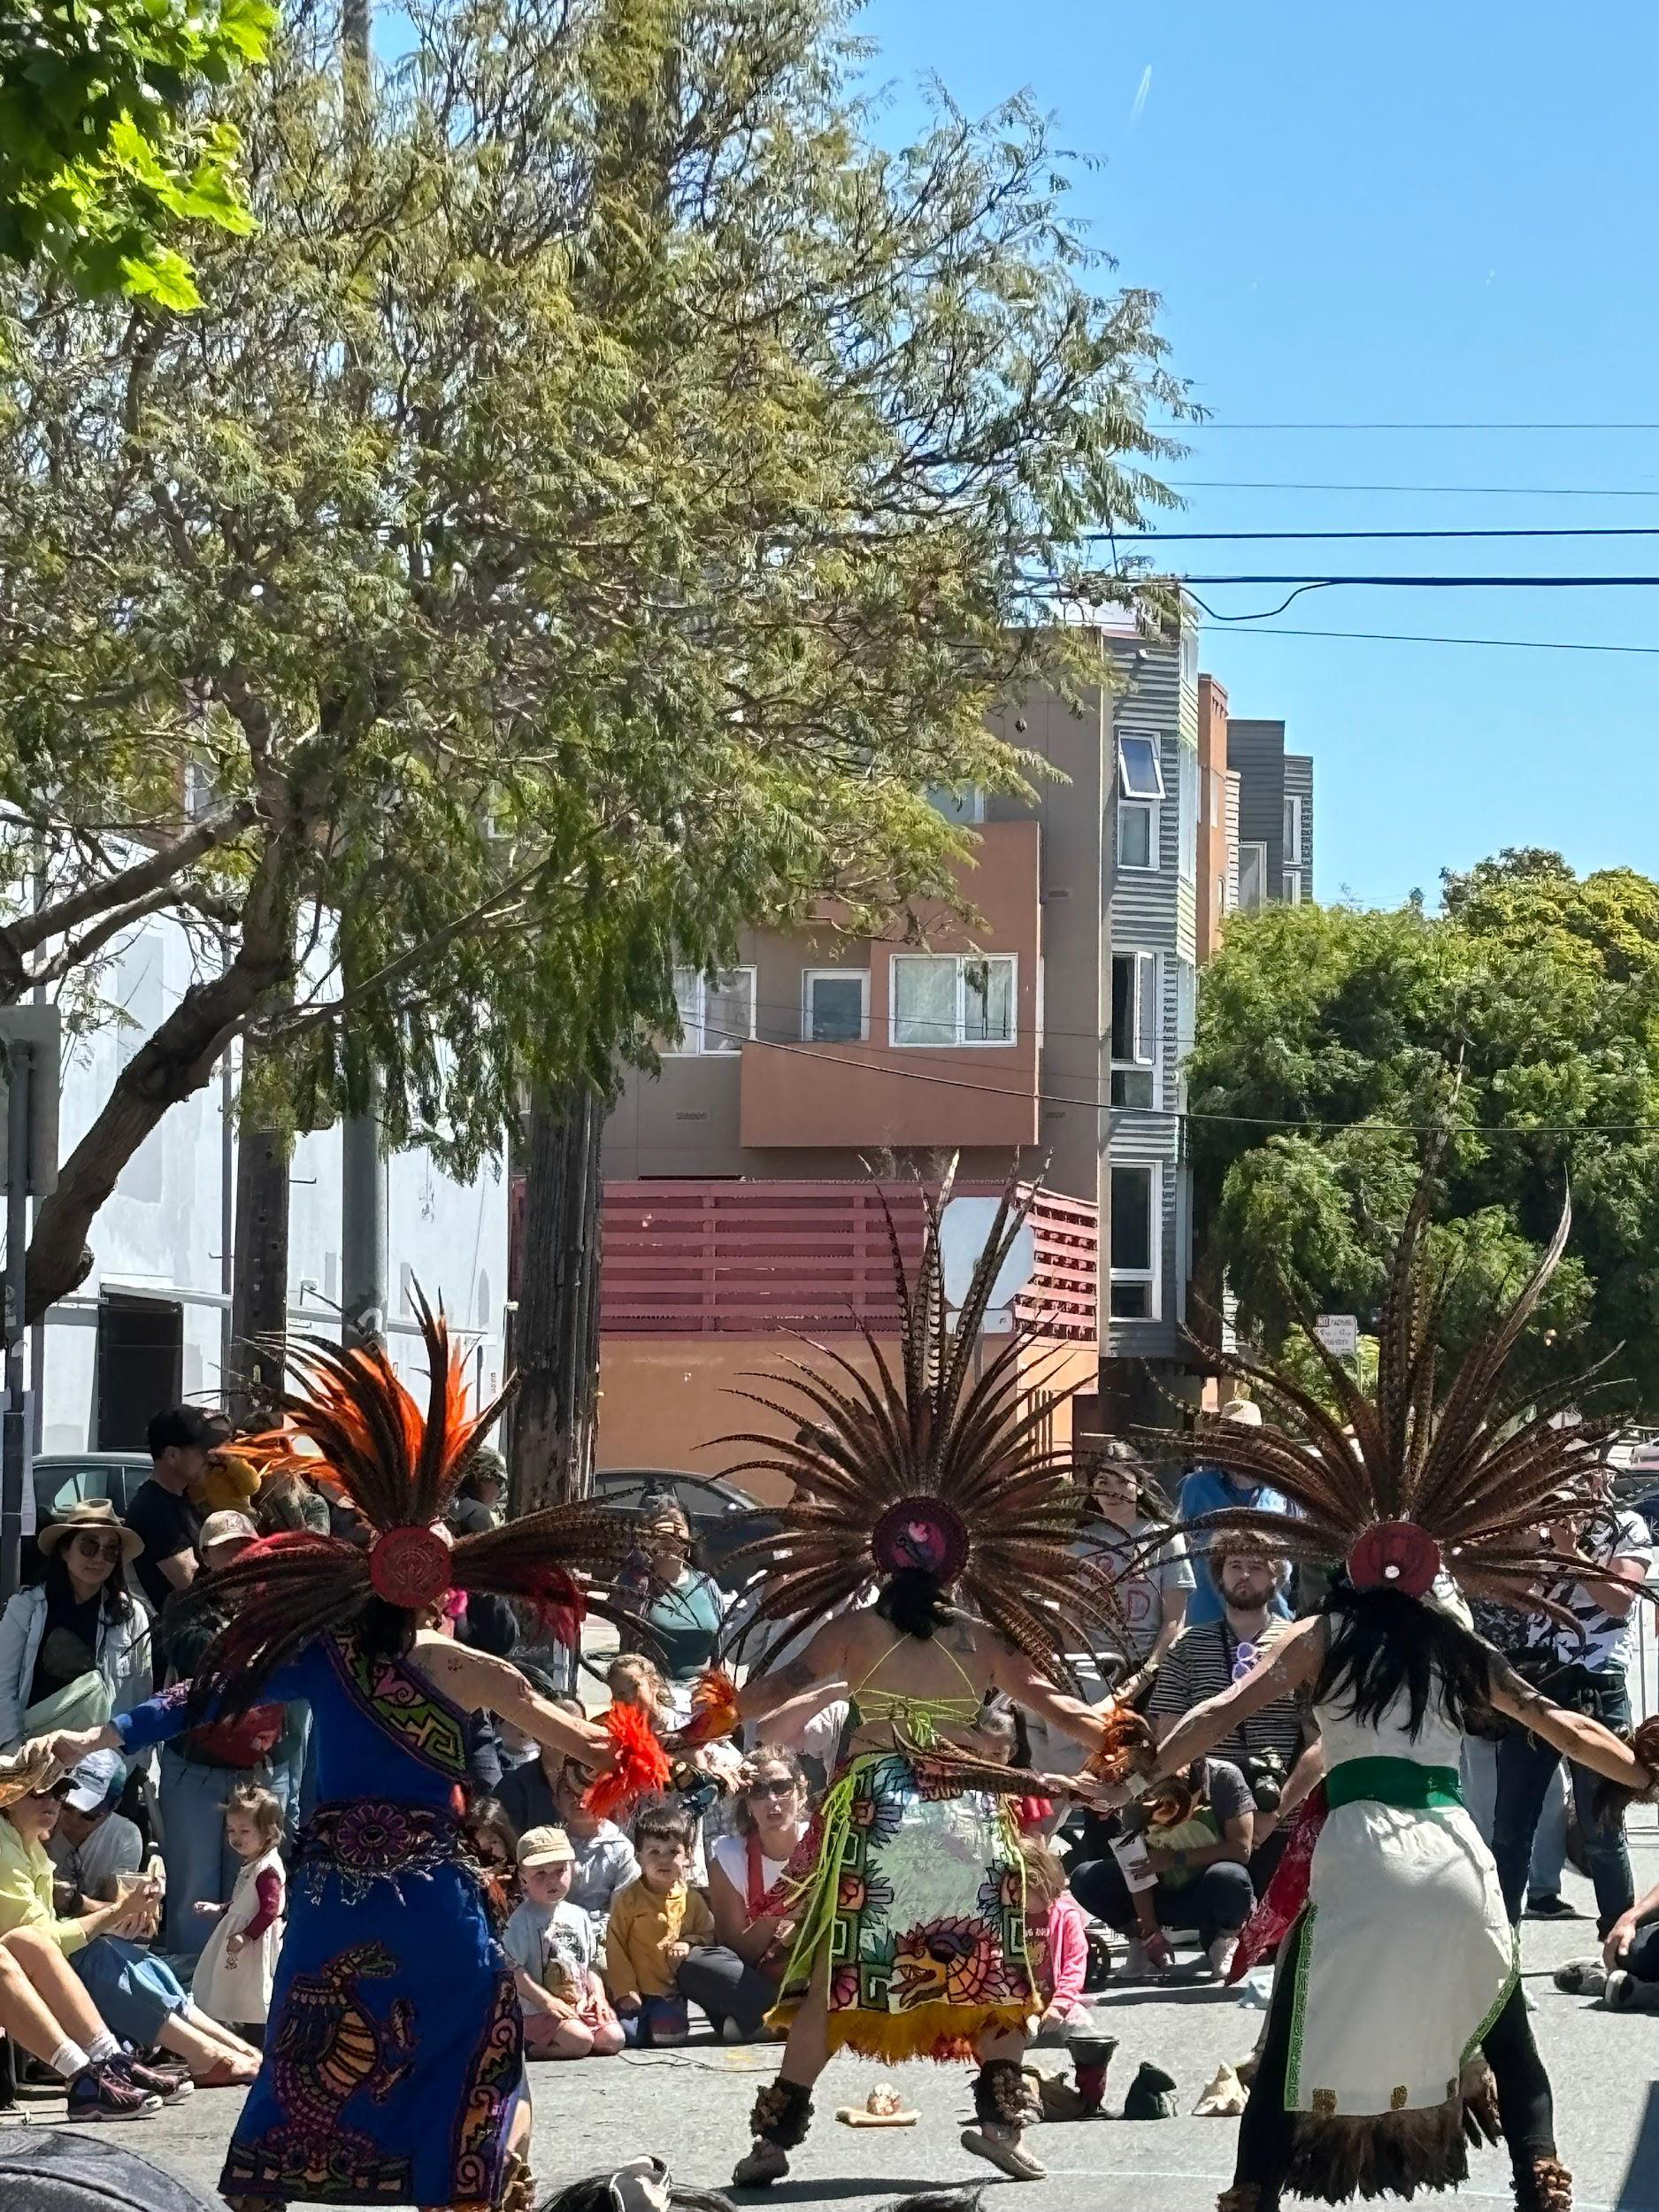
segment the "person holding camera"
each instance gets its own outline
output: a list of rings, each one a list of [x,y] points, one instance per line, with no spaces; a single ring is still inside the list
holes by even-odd
[[[1557,1552],[1576,1552],[1594,1572],[1593,1580],[1554,1579],[1540,1594],[1559,1611],[1526,1616],[1525,1645],[1510,1660],[1521,1678],[1557,1705],[1594,1718],[1616,1733],[1628,1732],[1632,1717],[1624,1678],[1632,1609],[1651,1567],[1653,1554],[1644,1523],[1610,1501],[1610,1478],[1603,1469],[1595,1479],[1595,1510],[1545,1525],[1542,1540]],[[1532,1732],[1512,1728],[1499,1744],[1492,1848],[1511,1923],[1522,1917],[1535,1831],[1561,1755]],[[1588,1767],[1568,1762],[1586,1863],[1595,1893],[1599,1935],[1604,1939],[1632,1907],[1635,1892],[1621,1818],[1606,1816],[1598,1807],[1598,1778]]]
[[[1194,1928],[1199,1945],[1217,1980],[1225,1980],[1240,1932],[1255,1907],[1256,1894],[1248,1870],[1256,1819],[1253,1793],[1236,1763],[1210,1757],[1194,1762],[1183,1778],[1191,1801],[1176,1818],[1158,1817],[1160,1809],[1141,1804],[1112,1821],[1105,1835],[1107,1855],[1071,1865],[1071,1891],[1089,1914],[1131,1939],[1124,1972],[1127,1979],[1161,1978],[1174,1962],[1167,1928]]]
[[[1223,1599],[1222,1618],[1188,1628],[1171,1647],[1151,1691],[1147,1715],[1160,1743],[1188,1713],[1244,1678],[1289,1625],[1274,1611],[1287,1562],[1271,1554],[1260,1538],[1235,1530],[1217,1535],[1209,1554]],[[1234,1765],[1248,1786],[1253,1801],[1251,1877],[1258,1893],[1265,1886],[1283,1849],[1284,1823],[1320,1772],[1320,1755],[1302,1698],[1286,1694],[1247,1716],[1215,1747],[1216,1756]]]

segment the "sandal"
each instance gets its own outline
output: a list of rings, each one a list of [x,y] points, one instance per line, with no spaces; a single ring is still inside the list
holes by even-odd
[[[237,2060],[227,2055],[215,2062],[211,2067],[194,2076],[196,2087],[205,2090],[249,2086],[255,2081],[260,2070],[257,2062]]]

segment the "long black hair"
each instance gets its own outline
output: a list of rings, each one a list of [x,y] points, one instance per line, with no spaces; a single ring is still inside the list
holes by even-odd
[[[918,1569],[904,1568],[891,1576],[879,1591],[875,1608],[876,1613],[902,1633],[925,1640],[932,1639],[953,1612],[938,1579]]]
[[[107,1622],[132,1620],[134,1607],[125,1585],[125,1562],[118,1558],[99,1591],[101,1617]],[[59,1543],[45,1558],[42,1582],[49,1606],[56,1599],[71,1603],[77,1602],[65,1554],[65,1543]],[[65,1541],[73,1541],[73,1535]]]
[[[1432,1698],[1455,1726],[1466,1729],[1489,1709],[1493,1651],[1471,1630],[1444,1610],[1390,1589],[1356,1590],[1343,1574],[1335,1578],[1321,1609],[1331,1625],[1327,1652],[1313,1692],[1314,1703],[1340,1706],[1344,1717],[1375,1725],[1403,1691],[1409,1701],[1409,1733],[1414,1740],[1420,1734]]]

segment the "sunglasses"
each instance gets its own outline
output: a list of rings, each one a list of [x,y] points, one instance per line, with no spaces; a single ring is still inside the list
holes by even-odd
[[[87,1557],[113,1563],[121,1557],[122,1547],[119,1539],[107,1540],[82,1534],[74,1539],[75,1548]]]
[[[751,1797],[765,1797],[784,1796],[793,1793],[797,1786],[792,1778],[753,1782],[748,1786],[746,1793]]]

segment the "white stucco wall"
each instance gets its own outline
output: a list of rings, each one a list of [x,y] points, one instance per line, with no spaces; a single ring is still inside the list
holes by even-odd
[[[182,1388],[186,1397],[211,1406],[221,1397],[228,1282],[223,1207],[234,1181],[234,1125],[227,1142],[225,1090],[219,1079],[172,1110],[121,1173],[116,1192],[92,1225],[95,1271],[78,1293],[52,1310],[44,1330],[42,1452],[76,1451],[96,1447],[97,1314],[102,1293],[123,1291],[179,1303],[183,1316]],[[407,1299],[405,1269],[434,1301],[442,1295],[455,1329],[477,1343],[479,1381],[487,1391],[501,1381],[508,1224],[505,1174],[490,1168],[470,1187],[445,1177],[426,1154],[407,1154],[388,1161],[388,1336],[400,1367],[424,1372]],[[131,1027],[108,1026],[67,1048],[62,1077],[60,1156],[80,1141],[102,1105],[119,1071],[190,983],[192,948],[178,928],[160,922],[145,928],[126,946],[106,984],[106,996],[132,1014]],[[337,1128],[303,1139],[295,1150],[290,1215],[290,1324],[333,1334],[340,1262],[340,1133]]]

